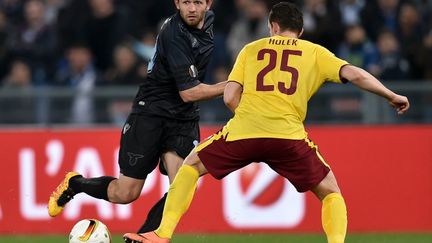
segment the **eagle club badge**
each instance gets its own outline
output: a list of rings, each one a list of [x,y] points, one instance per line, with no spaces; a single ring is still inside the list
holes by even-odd
[[[189,68],[189,73],[190,77],[195,78],[198,76],[198,72],[197,68],[193,65],[192,64]]]

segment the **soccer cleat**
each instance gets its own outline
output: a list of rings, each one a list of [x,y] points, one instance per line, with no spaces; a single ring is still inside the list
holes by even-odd
[[[51,195],[49,199],[48,208],[48,212],[51,217],[55,217],[61,213],[65,205],[72,199],[75,194],[71,188],[69,186],[69,182],[71,178],[77,176],[81,176],[79,173],[75,172],[68,172],[63,180],[58,186],[54,192]]]
[[[140,233],[128,233],[124,234],[123,238],[125,242],[126,243],[169,243],[170,241],[170,239],[162,238],[157,235],[154,231],[150,231],[152,232]]]
[[[123,235],[124,242],[127,243],[138,243],[143,242],[145,238],[139,234],[135,233],[127,233]]]

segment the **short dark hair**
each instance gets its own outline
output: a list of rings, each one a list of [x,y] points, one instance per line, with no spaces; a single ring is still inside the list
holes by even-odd
[[[295,4],[287,2],[281,2],[274,5],[271,10],[269,15],[269,19],[270,23],[275,22],[279,24],[281,30],[288,30],[293,31],[299,33],[303,30],[303,15],[301,11],[297,7]]]

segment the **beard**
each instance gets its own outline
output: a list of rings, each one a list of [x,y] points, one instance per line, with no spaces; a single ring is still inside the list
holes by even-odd
[[[204,17],[205,14],[199,15],[198,14],[193,16],[183,15],[181,15],[182,18],[187,25],[191,27],[197,28],[199,24],[203,21]]]

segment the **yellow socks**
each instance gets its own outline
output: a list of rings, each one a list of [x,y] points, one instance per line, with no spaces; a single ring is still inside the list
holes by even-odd
[[[155,232],[159,237],[166,238],[172,238],[173,233],[181,217],[186,211],[189,207],[196,189],[197,183],[199,176],[199,172],[193,167],[188,165],[184,165],[180,167],[180,168],[173,182],[170,186],[168,193],[166,202],[164,207],[163,216],[161,223],[158,229],[155,230]]]
[[[324,198],[322,202],[322,222],[323,228],[327,236],[328,243],[343,243],[345,239],[346,232],[347,226],[347,212],[345,203],[343,197],[338,193],[331,193]]]

